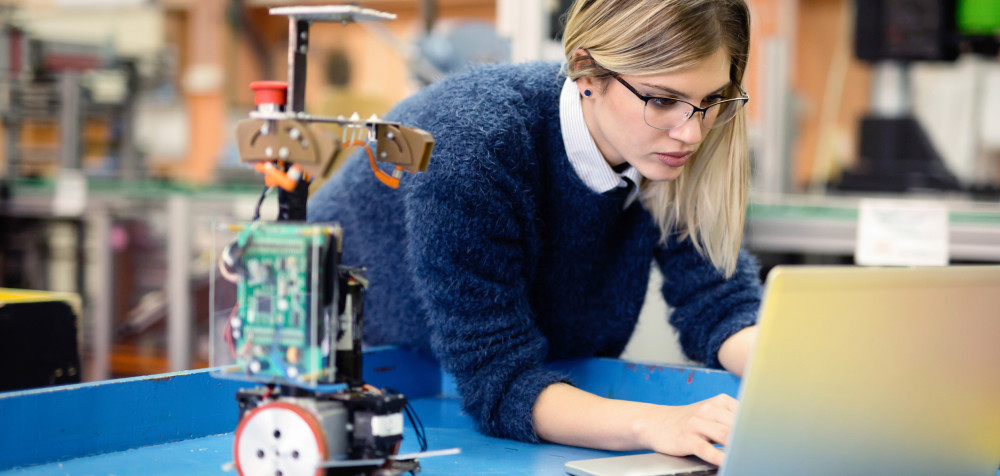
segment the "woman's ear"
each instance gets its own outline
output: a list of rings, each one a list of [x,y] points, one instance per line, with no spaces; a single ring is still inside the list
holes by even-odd
[[[584,97],[591,97],[595,91],[594,82],[592,78],[588,76],[577,78],[576,82],[580,95]]]
[[[586,97],[590,97],[595,91],[595,83],[592,77],[588,76],[584,76],[577,79],[576,82],[580,95]],[[571,70],[580,65],[581,61],[593,61],[587,52],[581,48],[577,48],[574,52],[571,58]]]
[[[581,48],[577,48],[573,53],[570,59],[575,63],[581,59],[590,59],[589,53],[585,50]]]

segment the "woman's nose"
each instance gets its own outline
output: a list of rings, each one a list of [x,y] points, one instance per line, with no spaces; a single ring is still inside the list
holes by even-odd
[[[699,112],[694,112],[693,116],[677,127],[668,131],[668,135],[672,138],[689,145],[697,144],[701,142],[704,136],[702,120],[702,114]]]

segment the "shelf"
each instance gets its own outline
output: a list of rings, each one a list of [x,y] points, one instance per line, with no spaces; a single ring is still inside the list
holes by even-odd
[[[929,201],[945,204],[949,210],[949,251],[952,260],[1000,261],[1000,204],[991,202],[973,202],[962,198],[929,196],[904,197],[896,196],[831,196],[823,197],[783,195],[753,197],[748,208],[743,246],[753,251],[764,252],[853,255],[855,250],[859,202],[864,198],[878,198]]]

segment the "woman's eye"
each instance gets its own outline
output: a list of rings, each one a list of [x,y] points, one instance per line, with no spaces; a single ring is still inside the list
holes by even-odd
[[[671,107],[677,104],[679,100],[667,98],[653,98],[649,101],[655,106],[660,107]]]
[[[725,97],[721,95],[714,95],[712,96],[706,97],[703,102],[703,106],[706,106],[714,104],[725,99]]]

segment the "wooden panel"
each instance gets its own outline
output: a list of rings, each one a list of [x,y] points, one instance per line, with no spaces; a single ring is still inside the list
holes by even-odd
[[[798,29],[793,85],[801,100],[799,130],[799,138],[794,148],[795,168],[795,181],[799,188],[806,188],[814,177],[825,181],[830,174],[837,171],[842,160],[852,164],[857,154],[859,120],[868,109],[870,81],[868,67],[853,56],[853,12],[850,0],[799,0]]]

